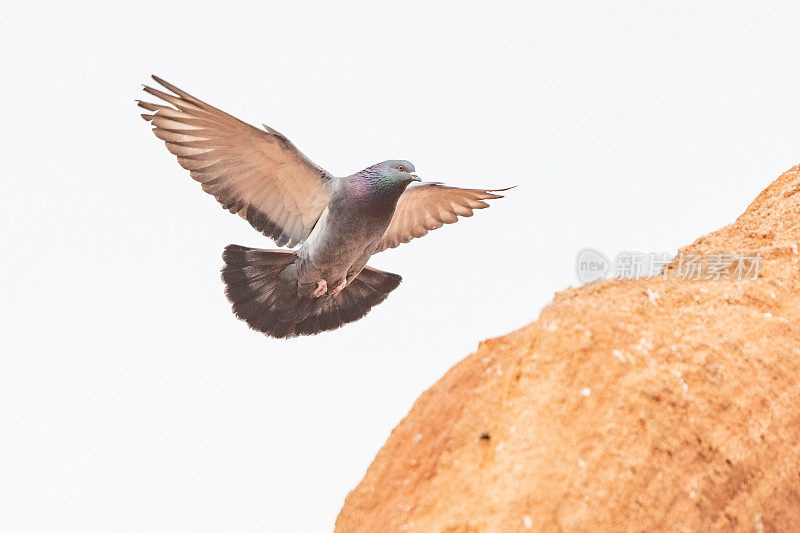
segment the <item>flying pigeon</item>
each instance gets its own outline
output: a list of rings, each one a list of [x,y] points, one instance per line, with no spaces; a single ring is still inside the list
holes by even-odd
[[[347,177],[335,177],[311,161],[283,135],[267,125],[261,130],[226,114],[153,75],[153,79],[172,94],[144,85],[143,90],[170,105],[136,102],[150,113],[141,114],[184,169],[227,209],[248,221],[255,229],[274,240],[278,246],[300,247],[294,250],[264,250],[229,244],[224,250],[222,276],[234,314],[256,330],[279,339],[333,330],[363,317],[400,284],[401,276],[366,266],[371,255],[400,245],[488,206],[485,200],[501,198],[502,189],[467,189],[421,182],[412,163],[405,160],[384,161]]]

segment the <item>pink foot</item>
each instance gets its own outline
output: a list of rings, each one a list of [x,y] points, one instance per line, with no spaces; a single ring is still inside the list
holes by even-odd
[[[323,295],[327,292],[328,286],[327,288],[327,283],[324,279],[317,281],[317,285],[313,293],[313,297],[317,298]]]
[[[335,296],[341,292],[346,286],[347,282],[346,278],[341,279],[336,285],[330,292],[330,296]]]

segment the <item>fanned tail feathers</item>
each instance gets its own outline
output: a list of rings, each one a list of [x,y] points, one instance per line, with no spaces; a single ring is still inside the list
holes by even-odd
[[[226,294],[233,306],[234,313],[252,328],[273,337],[282,338],[313,334],[334,329],[365,316],[371,308],[383,301],[400,284],[401,276],[367,267],[336,296],[324,295],[318,298],[306,298],[298,295],[294,263],[297,256],[292,251],[261,250],[235,245],[228,245],[223,253],[224,265],[221,275],[226,286]]]

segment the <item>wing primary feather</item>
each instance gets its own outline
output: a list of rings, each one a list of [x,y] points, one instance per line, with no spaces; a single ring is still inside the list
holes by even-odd
[[[206,110],[215,110],[212,107],[186,92],[169,83],[155,75],[151,75],[152,79],[170,91],[179,96],[184,100],[195,105],[197,107]]]

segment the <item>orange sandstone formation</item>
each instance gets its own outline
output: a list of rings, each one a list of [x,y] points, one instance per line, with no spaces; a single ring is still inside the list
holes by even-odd
[[[672,276],[629,281],[609,280],[559,292],[537,321],[514,333],[485,342],[421,396],[381,449],[363,480],[347,498],[335,525],[338,532],[442,531],[446,532],[515,531],[800,531],[800,227],[800,165],[788,171],[764,191],[735,223],[700,239],[680,252],[707,255],[722,252],[760,253],[763,259],[758,280],[685,281]]]

